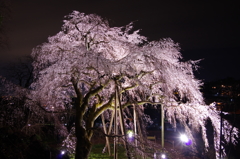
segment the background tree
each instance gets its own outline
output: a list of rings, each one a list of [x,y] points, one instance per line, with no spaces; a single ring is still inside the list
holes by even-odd
[[[176,127],[176,119],[179,120],[194,143],[193,130],[201,131],[206,149],[208,146],[208,142],[206,134],[205,122],[208,118],[212,121],[215,133],[215,142],[219,143],[220,121],[219,115],[210,107],[205,105],[199,88],[201,82],[194,78],[193,70],[196,66],[197,61],[191,61],[183,62],[178,44],[174,43],[171,39],[163,39],[158,41],[148,42],[145,37],[138,34],[138,31],[131,31],[132,24],[122,27],[110,27],[107,21],[100,17],[94,14],[87,15],[75,11],[67,16],[61,31],[54,36],[48,38],[48,42],[36,47],[32,52],[34,72],[34,82],[31,86],[31,99],[43,107],[47,111],[62,111],[72,102],[72,98],[75,98],[76,121],[75,126],[77,142],[76,147],[76,159],[83,158],[87,158],[91,149],[91,138],[93,134],[93,125],[95,120],[101,115],[104,111],[114,109],[116,99],[115,97],[116,91],[122,96],[121,105],[124,108],[133,104],[141,106],[146,103],[155,104],[162,104],[167,115],[167,119]],[[228,136],[230,129],[228,122],[225,120],[225,138],[235,140],[233,136]],[[216,152],[220,148],[215,144]],[[237,135],[237,130],[233,129],[235,135]]]
[[[8,78],[2,77],[0,75],[0,133],[1,131],[0,140],[0,158],[17,158],[21,159],[32,158],[44,158],[49,157],[49,151],[53,152],[52,153],[52,157],[54,157],[57,146],[51,148],[50,142],[58,142],[59,138],[66,136],[68,132],[64,124],[68,122],[68,114],[67,110],[64,112],[48,112],[36,103],[30,101],[26,102],[30,90],[28,89],[26,84],[32,80],[28,80],[31,75],[29,71],[28,63],[26,63],[25,59],[23,63],[18,63],[11,68],[8,68],[9,70]],[[16,147],[22,147],[20,149]]]

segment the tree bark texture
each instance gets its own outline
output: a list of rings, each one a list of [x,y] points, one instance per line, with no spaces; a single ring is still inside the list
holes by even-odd
[[[87,135],[87,132],[86,131],[82,126],[76,125],[76,135],[77,139],[76,148],[75,153],[76,151],[75,158],[76,159],[88,159],[88,157],[91,151],[92,146],[90,141]]]

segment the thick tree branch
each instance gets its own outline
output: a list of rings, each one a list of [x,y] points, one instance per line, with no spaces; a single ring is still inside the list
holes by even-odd
[[[115,96],[115,92],[113,93],[112,94],[109,100],[109,101],[102,106],[97,109],[94,115],[94,119],[95,119],[105,111],[105,110],[110,109],[114,109],[114,107],[112,107],[114,98]]]

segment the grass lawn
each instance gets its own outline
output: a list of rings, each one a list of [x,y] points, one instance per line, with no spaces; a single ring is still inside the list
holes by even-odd
[[[90,154],[89,159],[113,159],[114,157],[114,153],[113,146],[111,143],[111,153],[112,153],[110,157],[108,153],[109,152],[102,153],[103,149],[105,145],[106,144],[95,144],[92,146],[92,150]],[[121,159],[127,159],[126,152],[125,154],[125,149],[123,145],[119,145],[118,148],[118,158]]]

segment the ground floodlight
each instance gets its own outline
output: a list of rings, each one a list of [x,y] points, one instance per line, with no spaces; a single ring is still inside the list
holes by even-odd
[[[166,155],[164,154],[162,154],[161,157],[161,159],[166,159]]]
[[[129,139],[132,139],[134,135],[133,131],[131,130],[130,129],[127,133]]]
[[[186,144],[188,146],[192,144],[192,142],[185,134],[181,134],[180,136],[180,140]]]
[[[155,152],[154,155],[154,159],[167,159],[167,155],[163,152]]]
[[[189,140],[187,136],[185,134],[181,134],[180,136],[180,140],[184,142],[185,143],[187,143]]]

